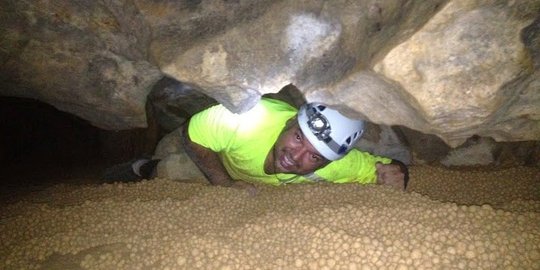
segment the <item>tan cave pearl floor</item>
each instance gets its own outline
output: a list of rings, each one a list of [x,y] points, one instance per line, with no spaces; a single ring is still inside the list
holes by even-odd
[[[0,207],[0,269],[540,269],[540,169],[521,167],[494,170],[486,169],[450,170],[436,167],[412,166],[410,191],[405,193],[378,186],[314,184],[278,187],[260,186],[259,195],[252,197],[240,190],[160,179],[129,184],[77,185],[56,185],[45,190],[29,193],[17,202],[5,203]]]

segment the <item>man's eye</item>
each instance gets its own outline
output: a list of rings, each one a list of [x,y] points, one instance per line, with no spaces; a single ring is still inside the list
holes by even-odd
[[[320,161],[320,157],[316,155],[312,155],[311,157],[313,161],[317,162]]]

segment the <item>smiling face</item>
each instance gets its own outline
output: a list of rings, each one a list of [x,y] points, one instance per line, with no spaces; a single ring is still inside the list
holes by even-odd
[[[304,175],[313,172],[331,162],[323,157],[312,145],[304,135],[295,119],[291,119],[278,138],[268,155],[265,162],[265,172],[269,174],[280,173],[287,173],[300,175]]]

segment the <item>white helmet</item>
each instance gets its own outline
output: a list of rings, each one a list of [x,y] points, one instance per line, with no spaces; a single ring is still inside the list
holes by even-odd
[[[341,158],[352,149],[355,143],[359,140],[363,133],[364,129],[364,122],[361,120],[354,120],[346,117],[336,110],[331,109],[326,105],[319,103],[307,103],[300,108],[297,119],[301,130],[311,143],[320,153],[324,157],[329,160],[336,160]]]

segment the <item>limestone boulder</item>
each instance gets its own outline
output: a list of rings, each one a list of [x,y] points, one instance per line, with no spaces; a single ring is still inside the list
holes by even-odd
[[[473,135],[489,136],[501,141],[538,139],[540,135],[540,94],[539,75],[532,56],[539,53],[538,38],[536,37],[536,46],[526,47],[532,37],[524,37],[521,32],[532,22],[532,16],[527,16],[527,4],[538,7],[538,1],[522,1],[503,4],[493,1],[459,1],[450,2],[421,29],[404,42],[395,47],[380,61],[374,64],[375,71],[396,82],[401,86],[402,94],[408,97],[408,104],[418,112],[416,116],[423,121],[408,126],[429,133],[437,134],[452,146],[457,146]]]
[[[246,14],[258,14],[237,25],[231,12],[225,16],[229,26],[223,25],[215,36],[201,35],[202,42],[190,47],[181,42],[182,36],[162,35],[159,43],[153,43],[151,51],[163,72],[172,77],[197,84],[207,93],[235,112],[247,110],[257,101],[259,95],[276,91],[288,83],[293,83],[302,91],[308,101],[322,101],[342,107],[354,116],[387,125],[403,125],[425,133],[437,135],[454,148],[473,135],[492,137],[499,141],[537,140],[540,136],[538,85],[538,74],[535,62],[538,55],[538,30],[534,23],[538,1],[511,2],[454,0],[446,2],[440,1],[425,2],[385,1],[354,3],[337,1],[327,4],[317,1],[281,2],[256,8],[246,8]],[[200,5],[199,14],[217,7]]]
[[[145,109],[146,97],[154,83],[163,76],[160,70],[147,60],[147,45],[150,41],[151,30],[134,5],[129,2],[109,1],[102,2],[86,1],[1,1],[2,41],[0,52],[0,95],[34,98],[50,104],[63,111],[69,112],[89,121],[97,127],[113,130],[147,126]]]
[[[1,0],[0,95],[35,98],[86,119],[96,126],[109,130],[127,129],[147,126],[147,95],[163,76],[198,90],[237,113],[251,108],[264,94],[273,94],[288,85],[297,86],[306,101],[321,101],[340,107],[348,114],[384,126],[401,125],[420,132],[437,136],[452,147],[458,146],[474,135],[493,138],[497,141],[540,140],[540,21],[538,0],[508,1],[484,0],[396,0],[358,1],[288,0],[222,1],[218,0],[178,1],[129,0],[109,1],[23,1]],[[171,100],[158,99],[159,104],[178,110],[186,102],[176,93],[170,93]],[[185,118],[168,119],[172,129]]]
[[[379,1],[375,2],[359,1],[316,1],[281,1],[255,5],[240,0],[232,8],[230,3],[219,1],[204,1],[192,11],[181,4],[168,4],[166,17],[172,18],[166,28],[158,17],[159,11],[148,4],[148,10],[141,10],[158,29],[156,38],[151,45],[151,54],[164,73],[173,78],[195,84],[208,94],[235,112],[245,111],[255,104],[261,94],[274,93],[290,82],[306,93],[316,90],[335,92],[337,86],[330,86],[355,70],[369,68],[372,59],[390,50],[392,46],[418,29],[433,15],[444,1],[432,1],[428,3],[421,1]],[[218,26],[211,17],[221,19]],[[173,25],[179,32],[168,31]],[[237,18],[239,9],[244,12]],[[198,31],[196,36],[190,31]],[[188,43],[186,37],[191,39]]]

